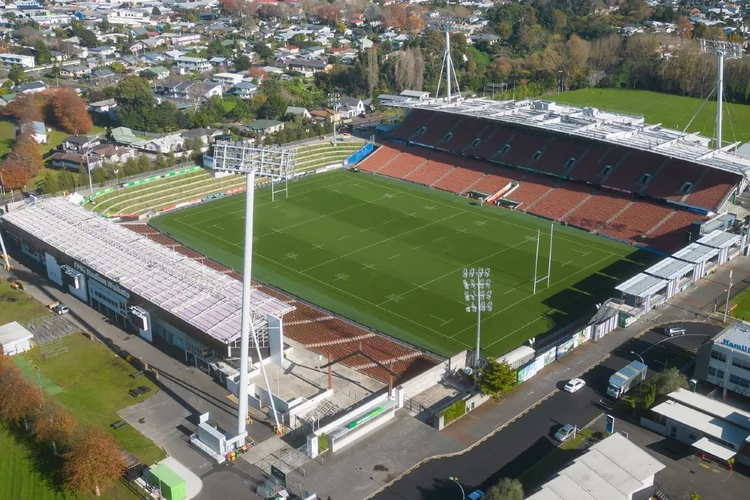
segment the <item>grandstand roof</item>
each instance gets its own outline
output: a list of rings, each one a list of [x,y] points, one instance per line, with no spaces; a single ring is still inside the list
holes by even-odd
[[[242,283],[113,222],[102,218],[60,197],[37,201],[3,216],[6,221],[57,249],[124,288],[183,320],[208,335],[224,343],[232,342],[240,336]],[[265,324],[267,314],[282,316],[295,308],[256,289],[252,291],[251,302],[257,327]]]
[[[673,254],[674,258],[687,262],[698,263],[706,262],[718,255],[718,249],[713,248],[695,243],[693,243]]]
[[[640,272],[639,274],[615,287],[615,289],[629,295],[644,298],[656,293],[668,285],[668,280],[648,275]]]
[[[736,244],[741,240],[741,235],[725,232],[720,230],[716,230],[698,239],[697,243],[714,248],[726,248]]]
[[[682,277],[694,269],[694,264],[668,257],[647,269],[643,272],[649,275],[670,280]]]
[[[421,100],[410,99],[387,102],[391,106],[463,115],[546,130],[652,152],[664,156],[682,159],[713,168],[745,176],[750,173],[750,160],[726,151],[738,145],[733,144],[720,150],[710,149],[710,138],[663,127],[659,124],[647,125],[643,117],[606,111],[591,107],[579,107],[542,100],[499,101],[483,98],[457,100],[449,103],[442,98],[432,98]]]

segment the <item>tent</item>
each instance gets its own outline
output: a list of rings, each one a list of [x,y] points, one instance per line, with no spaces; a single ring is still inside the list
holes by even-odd
[[[17,322],[13,322],[0,326],[0,353],[11,356],[21,352],[25,352],[31,348],[31,342],[33,334]]]
[[[162,496],[167,500],[183,500],[187,497],[185,480],[170,469],[163,465],[154,465],[149,470],[149,481],[152,486],[160,487]]]

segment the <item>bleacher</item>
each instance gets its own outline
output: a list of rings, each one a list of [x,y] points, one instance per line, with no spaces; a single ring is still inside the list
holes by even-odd
[[[738,182],[738,175],[727,172],[715,170],[707,170],[689,195],[683,201],[691,205],[709,208],[717,210],[731,194]]]
[[[453,115],[439,119],[433,119],[426,124],[422,133],[421,134],[419,129],[416,134],[411,137],[411,141],[417,142],[425,145],[434,146],[440,141],[444,139],[447,135],[460,121],[460,117]]]
[[[417,151],[413,148],[409,150],[405,151],[398,155],[387,164],[377,171],[380,174],[397,178],[403,178],[413,171],[424,162],[429,159],[431,152],[427,150]]]
[[[608,176],[603,185],[615,187],[634,193],[640,192],[650,182],[650,178],[654,176],[662,164],[667,161],[664,157],[655,155],[644,151],[632,150],[614,166],[613,173]]]
[[[584,144],[578,142],[561,139],[555,139],[545,148],[541,156],[529,166],[535,169],[557,175],[564,175],[578,160],[582,158],[587,151],[588,147]]]
[[[461,163],[460,168],[456,168],[450,172],[436,183],[432,187],[459,194],[465,192],[472,186],[490,170],[491,166],[486,163],[471,159],[466,159]]]
[[[436,145],[436,147],[450,151],[461,152],[470,145],[475,138],[480,137],[483,130],[488,127],[488,123],[484,121],[472,118],[463,118],[451,131],[450,137],[445,140],[441,139]]]
[[[410,173],[404,178],[411,181],[429,186],[436,182],[460,164],[460,158],[452,155],[442,154],[435,154],[433,157],[418,168]]]
[[[359,327],[344,320],[317,309],[305,303],[296,301],[274,289],[256,284],[259,290],[284,302],[292,304],[296,308],[284,317],[284,334],[312,351],[334,360],[360,350],[387,366],[401,377],[393,383],[403,382],[413,374],[417,374],[437,364],[438,360],[412,348]],[[194,251],[145,224],[125,224],[129,229],[152,240],[168,246],[186,256],[239,281],[243,278],[241,274]],[[361,372],[383,383],[388,383],[389,373],[366,358],[359,356],[354,356],[341,362],[346,366]]]
[[[593,190],[590,186],[580,185],[572,183],[570,185],[566,185],[565,189],[555,189],[548,195],[533,206],[529,211],[534,214],[554,220],[558,220],[576,207],[580,203],[592,194]]]
[[[551,140],[550,136],[543,136],[517,131],[507,144],[500,144],[500,150],[491,159],[518,166],[526,166],[531,162],[534,155],[542,151]]]

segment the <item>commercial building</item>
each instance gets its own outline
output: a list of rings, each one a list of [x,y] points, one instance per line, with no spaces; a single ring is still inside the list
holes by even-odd
[[[242,285],[241,281],[205,265],[186,254],[177,252],[110,220],[102,218],[62,198],[35,201],[0,218],[7,240],[18,246],[21,252],[44,266],[48,278],[67,292],[108,317],[115,323],[151,342],[158,341],[175,346],[183,352],[185,361],[200,367],[223,382],[238,375]],[[295,308],[255,288],[251,296],[254,323],[258,336],[258,342],[264,357],[283,348],[282,317]]]
[[[0,54],[0,63],[6,66],[10,66],[19,65],[26,68],[33,68],[35,65],[35,60],[34,56],[27,55],[9,54]]]
[[[528,497],[527,500],[632,500],[636,498],[650,498],[655,492],[655,477],[658,472],[665,468],[663,464],[620,434],[614,434],[590,447],[588,451],[575,460],[552,479],[543,485],[540,490]]]
[[[640,419],[643,426],[660,434],[693,446],[699,452],[723,461],[735,460],[750,466],[750,413],[725,403],[700,394],[681,389],[668,394],[668,400],[652,408],[647,417]]]
[[[750,326],[740,323],[734,323],[726,328],[708,343],[700,348],[696,357],[696,365],[694,376],[699,379],[721,387],[724,398],[729,391],[746,396],[750,396]]]

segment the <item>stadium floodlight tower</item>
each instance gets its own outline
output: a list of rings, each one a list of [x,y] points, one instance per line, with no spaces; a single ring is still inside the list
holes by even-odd
[[[474,366],[477,371],[480,367],[481,329],[481,312],[492,312],[492,295],[490,273],[490,268],[478,268],[464,268],[462,272],[464,291],[464,296],[466,303],[466,313],[477,313],[477,326],[476,349],[474,362]]]
[[[460,19],[451,17],[442,18],[430,23],[430,27],[445,32],[445,49],[440,74],[436,91],[436,100],[439,96],[440,86],[444,73],[446,84],[446,102],[450,103],[452,99],[452,85],[455,84],[456,92],[460,99],[460,90],[458,80],[452,60],[450,49],[450,31],[459,23]]]
[[[336,116],[337,112],[340,107],[341,103],[341,95],[337,92],[333,92],[327,94],[327,104],[332,108],[333,112],[331,119],[333,126],[334,148],[337,144],[337,134],[336,127],[337,129]]]
[[[714,55],[717,57],[717,87],[716,85],[717,99],[716,134],[715,149],[721,149],[722,145],[723,95],[723,89],[724,83],[723,79],[724,67],[724,59],[737,59],[742,57],[743,51],[742,45],[738,43],[714,40],[700,39],[700,46],[703,53]]]
[[[240,351],[240,372],[238,396],[239,401],[238,436],[245,440],[248,411],[248,372],[249,340],[251,335],[269,397],[277,432],[281,433],[281,427],[276,410],[270,383],[262,359],[258,339],[252,317],[251,303],[252,281],[251,275],[252,263],[255,180],[257,176],[270,178],[271,182],[288,179],[289,174],[295,163],[295,150],[271,146],[267,147],[257,147],[251,143],[226,141],[217,141],[214,148],[214,170],[221,172],[244,174],[246,178],[246,201],[243,282]]]

